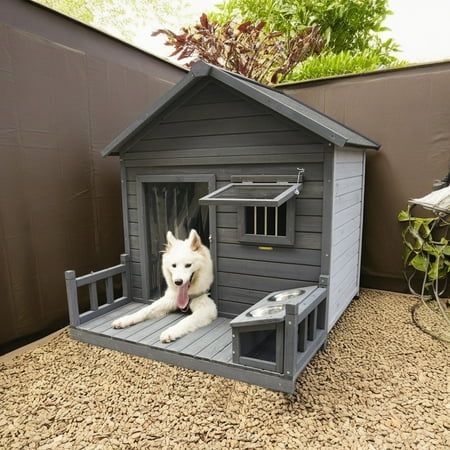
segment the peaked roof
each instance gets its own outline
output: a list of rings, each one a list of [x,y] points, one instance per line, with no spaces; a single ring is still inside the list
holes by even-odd
[[[193,65],[189,73],[158,100],[139,118],[117,136],[102,152],[103,156],[116,154],[128,144],[132,143],[142,130],[164,111],[167,107],[173,103],[201,79],[208,77],[228,86],[262,104],[276,112],[340,147],[354,147],[378,149],[380,145],[336,121],[324,114],[285,94],[242,76],[200,61]]]

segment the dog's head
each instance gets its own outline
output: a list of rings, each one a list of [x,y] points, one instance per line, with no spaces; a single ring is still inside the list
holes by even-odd
[[[172,232],[168,231],[166,247],[163,257],[162,266],[164,276],[169,287],[177,291],[177,304],[183,310],[187,305],[189,300],[188,295],[202,292],[209,289],[213,280],[213,273],[211,257],[208,248],[203,245],[200,237],[195,230],[191,230],[188,238],[184,240],[180,240],[175,238]]]

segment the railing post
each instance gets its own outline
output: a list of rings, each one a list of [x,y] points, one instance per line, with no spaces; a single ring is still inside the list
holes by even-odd
[[[284,357],[284,373],[285,377],[292,379],[296,374],[297,359],[298,345],[298,314],[289,314],[287,313],[285,317],[285,337],[284,348],[285,352]]]
[[[89,292],[90,308],[93,312],[94,311],[98,310],[98,299],[97,288],[97,284],[98,283],[94,282],[89,284]]]
[[[107,303],[110,304],[114,302],[114,297],[113,278],[111,277],[107,277],[105,280],[106,291]]]
[[[132,300],[131,287],[131,265],[130,258],[128,254],[121,254],[120,258],[121,264],[125,264],[125,271],[122,275],[122,283],[123,297],[130,299],[128,300]]]
[[[78,326],[80,323],[78,300],[77,289],[76,274],[74,270],[65,271],[66,288],[68,301],[69,318],[71,326]]]
[[[307,318],[308,326],[308,330],[307,337],[309,341],[314,341],[316,337],[317,319],[317,308],[314,308],[309,314]]]

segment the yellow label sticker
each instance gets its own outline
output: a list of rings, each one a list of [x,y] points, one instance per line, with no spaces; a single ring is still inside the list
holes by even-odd
[[[273,250],[273,247],[265,246],[258,246],[258,249],[263,250],[269,251]]]

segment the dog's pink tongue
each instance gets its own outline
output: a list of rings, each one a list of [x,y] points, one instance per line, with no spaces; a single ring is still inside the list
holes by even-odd
[[[188,306],[189,300],[188,291],[189,287],[189,283],[187,282],[178,288],[177,298],[176,300],[178,308],[182,309],[183,311]]]

